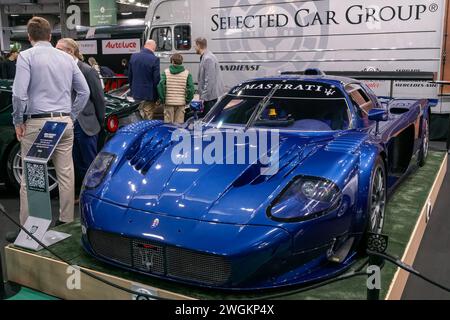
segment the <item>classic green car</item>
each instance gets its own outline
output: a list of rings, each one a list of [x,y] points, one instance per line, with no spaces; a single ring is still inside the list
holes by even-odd
[[[0,180],[7,184],[7,186],[19,190],[20,182],[22,171],[22,162],[20,150],[20,146],[15,135],[15,130],[12,123],[12,80],[8,80],[0,79]],[[134,122],[140,121],[141,119],[138,109],[138,103],[133,102],[126,99],[117,97],[109,94],[105,94],[106,106],[106,113],[104,126],[99,138],[100,147],[121,127]],[[49,168],[49,190],[53,191],[57,186],[56,174],[50,163]]]

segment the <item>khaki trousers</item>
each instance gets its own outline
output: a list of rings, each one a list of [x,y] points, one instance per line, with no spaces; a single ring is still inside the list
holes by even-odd
[[[185,114],[185,106],[171,106],[165,105],[164,108],[164,122],[167,123],[177,123],[181,124],[185,122],[184,120]]]
[[[72,156],[72,151],[74,135],[73,130],[73,123],[70,117],[52,117],[54,118],[31,119],[27,120],[25,124],[25,135],[21,142],[21,151],[23,160],[46,121],[66,122],[68,125],[63,135],[52,156],[52,160],[54,165],[58,181],[59,192],[60,216],[60,220],[64,222],[72,222],[74,219],[74,198],[75,194],[74,181],[74,168]],[[24,177],[22,177],[20,192],[20,220],[22,225],[25,223],[29,215],[26,185]],[[24,169],[24,162],[22,166]]]
[[[139,106],[139,109],[141,117],[145,120],[150,120],[154,119],[154,115],[157,108],[158,108],[158,104],[154,102],[148,101],[142,101]]]

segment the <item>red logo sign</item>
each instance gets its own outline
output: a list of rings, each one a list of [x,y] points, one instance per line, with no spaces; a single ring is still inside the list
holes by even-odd
[[[136,43],[134,42],[124,42],[126,41],[119,42],[115,41],[115,42],[108,41],[105,47],[109,49],[135,49],[136,47]]]
[[[137,52],[140,50],[140,40],[138,39],[111,39],[109,40],[102,40],[102,48],[103,54],[129,54]]]

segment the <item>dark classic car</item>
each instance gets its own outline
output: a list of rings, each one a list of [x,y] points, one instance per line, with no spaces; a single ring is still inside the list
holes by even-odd
[[[12,80],[4,80],[0,79],[0,180],[4,182],[10,187],[18,189],[22,170],[22,163],[21,159],[20,146],[15,136],[15,131],[12,122]],[[142,120],[137,109],[138,104],[130,101],[107,94],[105,94],[106,106],[106,113],[104,126],[99,139],[100,148],[120,127]],[[50,165],[49,178],[49,188],[52,192],[57,186],[57,181],[55,172]]]

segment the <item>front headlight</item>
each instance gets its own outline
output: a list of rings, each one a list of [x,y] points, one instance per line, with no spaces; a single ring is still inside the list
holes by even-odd
[[[104,152],[100,152],[95,159],[91,165],[85,177],[83,182],[83,186],[87,189],[93,189],[99,186],[103,180],[116,157],[116,155],[110,153]]]
[[[321,178],[313,177],[299,176],[292,181],[272,203],[268,210],[268,215],[273,219],[279,221],[292,222],[308,220],[319,217],[337,208],[341,201],[342,196],[340,191],[336,184],[331,181]]]

